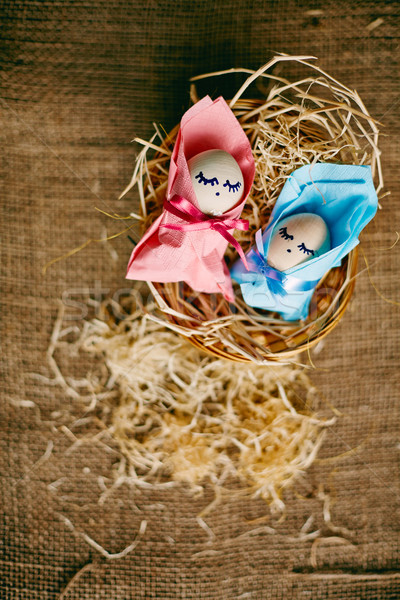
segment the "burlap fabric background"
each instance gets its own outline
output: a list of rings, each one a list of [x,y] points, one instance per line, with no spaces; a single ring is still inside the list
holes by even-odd
[[[384,125],[381,143],[386,189],[393,193],[382,201],[383,209],[364,237],[363,247],[370,263],[372,280],[387,299],[399,302],[399,245],[388,251],[400,226],[399,193],[400,30],[398,2],[269,2],[260,0],[216,2],[106,0],[50,2],[49,1],[1,2],[2,136],[1,309],[4,368],[1,413],[1,516],[0,597],[9,599],[203,599],[390,599],[400,598],[399,491],[399,307],[380,298],[365,273],[360,277],[349,311],[318,354],[313,355],[316,369],[311,375],[325,396],[343,414],[326,438],[320,459],[344,455],[337,461],[322,460],[314,465],[297,491],[286,494],[286,518],[278,524],[261,500],[227,502],[205,518],[215,537],[199,526],[195,516],[213,499],[211,490],[193,500],[185,490],[135,490],[122,485],[101,505],[97,499],[111,481],[114,455],[100,444],[86,443],[71,448],[72,440],[51,422],[70,413],[79,418],[83,410],[61,390],[31,377],[30,372],[50,376],[46,355],[60,297],[70,304],[86,295],[110,295],[127,285],[123,277],[131,246],[125,235],[111,243],[118,260],[101,244],[93,244],[68,260],[57,263],[43,276],[40,269],[46,262],[93,237],[98,238],[122,229],[95,211],[94,207],[126,213],[134,208],[134,198],[116,200],[130,178],[137,149],[129,141],[135,136],[149,136],[153,120],[171,128],[189,106],[188,78],[195,74],[237,66],[257,68],[277,52],[315,54],[321,67],[358,91],[369,109]],[[135,549],[121,558],[105,557],[78,534],[87,534],[113,555],[132,544],[144,519],[148,528]],[[201,92],[230,94],[243,79],[234,77],[202,84]],[[322,530],[318,542],[298,539],[299,531],[310,516],[308,531]],[[84,433],[84,422],[75,429],[76,435]],[[73,533],[63,517],[76,527]]]

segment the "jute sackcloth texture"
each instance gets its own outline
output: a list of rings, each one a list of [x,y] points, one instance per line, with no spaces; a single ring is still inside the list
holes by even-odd
[[[400,4],[396,2],[266,2],[261,0],[216,2],[103,0],[51,2],[50,1],[1,2],[2,127],[1,178],[1,260],[2,380],[0,476],[1,512],[0,597],[10,599],[203,599],[394,599],[400,597],[399,490],[399,304],[399,244],[389,251],[399,227]],[[85,295],[110,296],[130,285],[123,279],[131,245],[125,234],[111,242],[113,252],[97,243],[41,272],[47,262],[92,238],[100,238],[123,229],[93,208],[124,214],[135,208],[133,199],[116,199],[130,178],[137,149],[129,142],[134,136],[149,137],[153,120],[169,130],[189,106],[189,76],[232,67],[258,68],[277,52],[316,55],[322,68],[360,93],[369,111],[383,123],[382,158],[386,188],[393,193],[382,200],[382,209],[362,239],[375,291],[362,260],[355,295],[343,320],[312,357],[315,367],[310,376],[341,415],[326,437],[320,456],[297,491],[285,495],[285,519],[277,523],[261,500],[227,501],[204,518],[210,530],[195,518],[213,498],[212,489],[196,499],[180,488],[153,490],[119,487],[100,505],[98,499],[111,480],[114,456],[99,443],[75,446],[64,430],[51,427],[56,415],[73,414],[79,419],[82,411],[62,389],[32,377],[32,373],[51,375],[45,358],[61,297],[77,321],[84,316],[78,303]],[[233,76],[201,83],[201,93],[232,95],[243,79]],[[318,541],[298,539],[300,530],[310,517],[305,532],[320,531]],[[120,555],[135,539],[144,520],[148,525],[133,551]],[[92,366],[88,358],[79,357],[81,374]],[[108,552],[100,552],[85,535]]]

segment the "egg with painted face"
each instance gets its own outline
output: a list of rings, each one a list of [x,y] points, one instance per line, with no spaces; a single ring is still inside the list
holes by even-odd
[[[199,208],[203,213],[217,216],[222,214],[232,208],[239,203],[243,195],[244,187],[244,182],[241,170],[237,162],[230,153],[216,149],[205,151],[196,155],[189,160],[188,164],[191,180]]]
[[[300,213],[287,217],[278,223],[272,235],[268,251],[267,261],[269,265],[280,271],[285,271],[300,264],[310,260],[328,251],[331,247],[330,234],[327,226],[325,222],[319,215],[312,213]]]

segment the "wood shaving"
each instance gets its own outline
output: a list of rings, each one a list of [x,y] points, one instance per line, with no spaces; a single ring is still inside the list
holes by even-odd
[[[70,343],[72,353],[86,351],[103,355],[109,374],[101,386],[95,373],[88,373],[86,383],[96,400],[91,405],[92,410],[96,409],[96,420],[101,431],[89,439],[106,447],[108,438],[117,441],[120,451],[114,481],[110,488],[102,481],[104,501],[114,489],[126,483],[149,488],[159,488],[185,484],[192,493],[202,493],[206,484],[212,485],[216,491],[216,504],[226,492],[233,493],[232,482],[241,482],[237,492],[263,498],[276,511],[284,509],[283,491],[306,472],[313,461],[322,443],[325,431],[335,420],[321,420],[313,413],[313,401],[318,393],[302,368],[272,363],[266,366],[238,364],[203,353],[183,338],[139,310],[129,309],[129,301],[136,303],[136,295],[132,294],[118,310],[119,315],[125,310],[128,316],[120,321],[112,318],[113,305],[103,309],[105,320],[95,319],[85,323],[81,333]],[[67,452],[72,452],[89,440],[62,424],[59,429],[71,439],[72,445]],[[84,380],[70,378],[72,388],[86,402],[87,394],[82,385]],[[53,353],[57,348],[57,336],[52,336]],[[62,337],[62,328],[58,322],[54,331]],[[206,525],[202,517],[209,512],[206,508],[198,518]]]

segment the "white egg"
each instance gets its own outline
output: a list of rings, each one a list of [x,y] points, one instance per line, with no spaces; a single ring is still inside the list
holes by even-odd
[[[237,162],[229,153],[222,150],[208,150],[192,157],[188,162],[189,170],[193,187],[200,210],[205,214],[220,215],[232,208],[241,200],[244,189],[244,182],[242,172]]]
[[[327,226],[324,220],[318,215],[311,213],[302,213],[290,216],[278,223],[272,236],[269,247],[267,259],[268,264],[280,271],[285,271],[324,253],[330,249],[330,234]]]

